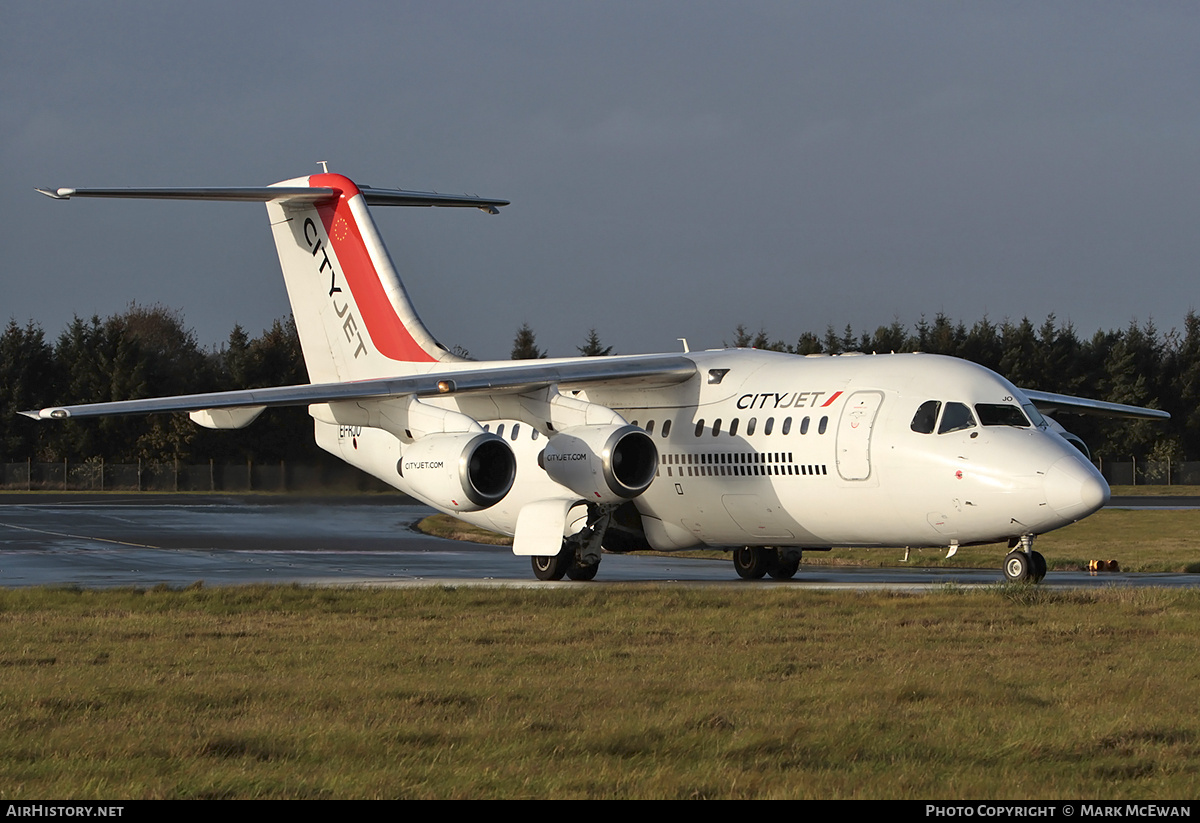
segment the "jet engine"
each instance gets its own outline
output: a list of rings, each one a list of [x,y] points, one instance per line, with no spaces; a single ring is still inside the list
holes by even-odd
[[[1047,415],[1043,414],[1042,416],[1048,424],[1049,428],[1065,440],[1073,445],[1089,460],[1091,460],[1090,451],[1084,441],[1078,436],[1068,431],[1060,424]]]
[[[405,449],[396,469],[415,495],[440,508],[450,508],[465,512],[476,511],[490,507],[504,498],[513,486],[516,470],[516,459],[508,444],[494,433],[441,433],[424,436]]]
[[[555,482],[572,490],[591,502],[615,503],[636,497],[648,488],[657,473],[658,452],[650,436],[633,425],[611,425],[607,426],[583,426],[566,429],[550,437],[549,443],[539,457],[539,464]]]

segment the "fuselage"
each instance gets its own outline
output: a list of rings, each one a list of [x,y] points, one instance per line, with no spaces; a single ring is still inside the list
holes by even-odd
[[[1086,517],[1108,501],[1108,485],[1082,453],[1052,430],[1018,389],[990,370],[960,359],[924,354],[818,356],[802,357],[759,350],[721,350],[686,354],[696,365],[696,377],[673,385],[606,385],[570,392],[573,397],[611,409],[652,436],[658,451],[658,473],[648,489],[634,500],[649,544],[660,551],[701,546],[795,546],[814,549],[838,546],[950,546],[997,541],[1049,531]],[[539,465],[538,456],[553,434],[535,420],[497,417],[489,396],[462,395],[427,400],[469,415],[506,440],[517,457],[517,475],[511,491],[501,502],[478,512],[453,511],[456,516],[502,533],[514,534],[518,515],[525,504],[565,494]],[[316,423],[321,446],[411,495],[421,496],[396,470],[405,445],[385,431]],[[469,363],[463,369],[503,365]]]

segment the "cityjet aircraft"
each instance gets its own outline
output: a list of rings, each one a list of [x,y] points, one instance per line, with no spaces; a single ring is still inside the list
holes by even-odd
[[[221,429],[244,428],[268,406],[307,405],[320,447],[442,512],[514,537],[514,554],[529,556],[537,579],[593,579],[604,551],[729,549],[741,578],[794,576],[803,552],[840,547],[943,547],[1006,542],[1005,575],[1011,581],[1040,581],[1046,561],[1032,546],[1035,536],[1085,518],[1105,504],[1110,490],[1075,438],[1045,414],[1055,411],[1165,420],[1165,412],[1017,388],[989,369],[960,359],[924,354],[799,356],[745,348],[621,357],[475,362],[454,355],[438,343],[418,318],[367,208],[373,205],[474,207],[494,215],[508,201],[364,187],[338,174],[324,173],[256,188],[38,190],[57,200],[79,197],[261,201],[266,207],[312,384],[49,408],[22,413],[39,420],[184,411],[199,425]]]

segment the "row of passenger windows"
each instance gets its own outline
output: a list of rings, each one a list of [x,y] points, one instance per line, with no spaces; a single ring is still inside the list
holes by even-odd
[[[793,427],[793,417],[786,417],[778,428],[781,435],[789,435]],[[746,421],[745,436],[753,436],[758,428],[758,418],[750,418]],[[774,417],[763,420],[762,435],[771,436],[775,429]],[[728,436],[737,436],[741,422],[739,417],[728,422]],[[711,436],[715,437],[721,435],[723,422],[719,417],[711,422]],[[817,421],[816,433],[822,435],[826,433],[829,417],[823,416]],[[799,422],[799,434],[804,435],[809,434],[811,418],[807,416]],[[672,419],[663,420],[659,435],[664,438],[668,437],[671,431]],[[515,442],[520,437],[521,423],[513,423],[508,438]],[[704,419],[696,421],[695,437],[703,436],[708,428]],[[654,434],[657,421],[651,420],[646,422],[644,429],[648,434]],[[506,423],[499,423],[496,427],[496,434],[501,437],[505,437]],[[540,433],[536,428],[530,427],[530,440],[538,440]],[[484,430],[491,432],[491,424],[484,424]],[[638,426],[638,421],[634,420],[631,425]],[[916,422],[914,418],[914,430],[916,430]]]
[[[719,436],[722,432],[723,421],[719,418],[712,421],[711,427],[707,426],[704,419],[697,420],[694,432],[695,437],[702,437],[708,429],[713,437]],[[750,418],[746,421],[745,436],[754,436],[758,427],[758,418]],[[768,418],[763,421],[762,434],[768,436],[773,434],[775,430],[775,418]],[[787,435],[791,433],[793,426],[793,417],[787,417],[782,422],[779,428],[780,435]],[[741,421],[738,417],[729,422],[727,433],[730,437],[737,436],[739,432]],[[799,433],[804,436],[810,431],[811,418],[806,416],[799,423]],[[828,424],[828,416],[820,418],[817,424],[817,433],[822,435],[826,432]],[[647,431],[652,431],[653,422],[648,424]]]
[[[824,476],[828,474],[826,465],[802,465],[788,464],[786,465],[713,465],[666,467],[667,476],[674,476],[672,472],[678,472],[678,477],[709,476]]]
[[[911,424],[912,431],[923,434],[932,433],[936,427],[937,433],[941,434],[969,429],[976,426],[976,414],[982,426],[1009,426],[1029,429],[1031,418],[1040,426],[1043,419],[1031,405],[1024,412],[1021,407],[1010,404],[974,404],[974,415],[971,408],[965,404],[956,402],[946,402],[944,412],[942,401],[930,400],[923,403],[916,412]]]
[[[793,452],[715,452],[711,453],[674,453],[661,455],[661,463],[666,469],[667,476],[804,476],[827,476],[827,466],[818,464],[793,464]]]

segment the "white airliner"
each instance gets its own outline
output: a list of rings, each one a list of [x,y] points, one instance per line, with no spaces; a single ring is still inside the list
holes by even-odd
[[[993,371],[960,359],[924,354],[802,356],[743,349],[616,357],[489,362],[466,361],[443,348],[418,319],[367,208],[372,205],[475,207],[493,214],[508,201],[363,187],[338,174],[324,173],[257,188],[38,190],[55,199],[86,197],[258,201],[266,206],[312,384],[40,409],[23,413],[36,419],[186,411],[197,424],[222,429],[248,426],[267,406],[308,405],[319,447],[443,512],[514,537],[514,554],[529,556],[538,579],[593,579],[604,550],[720,548],[732,551],[735,569],[742,578],[791,578],[803,552],[842,547],[943,547],[1008,542],[1003,574],[1011,581],[1040,581],[1046,561],[1033,547],[1034,536],[1085,518],[1107,503],[1110,488],[1071,436],[1039,410],[1164,420],[1166,412],[1016,388]]]

